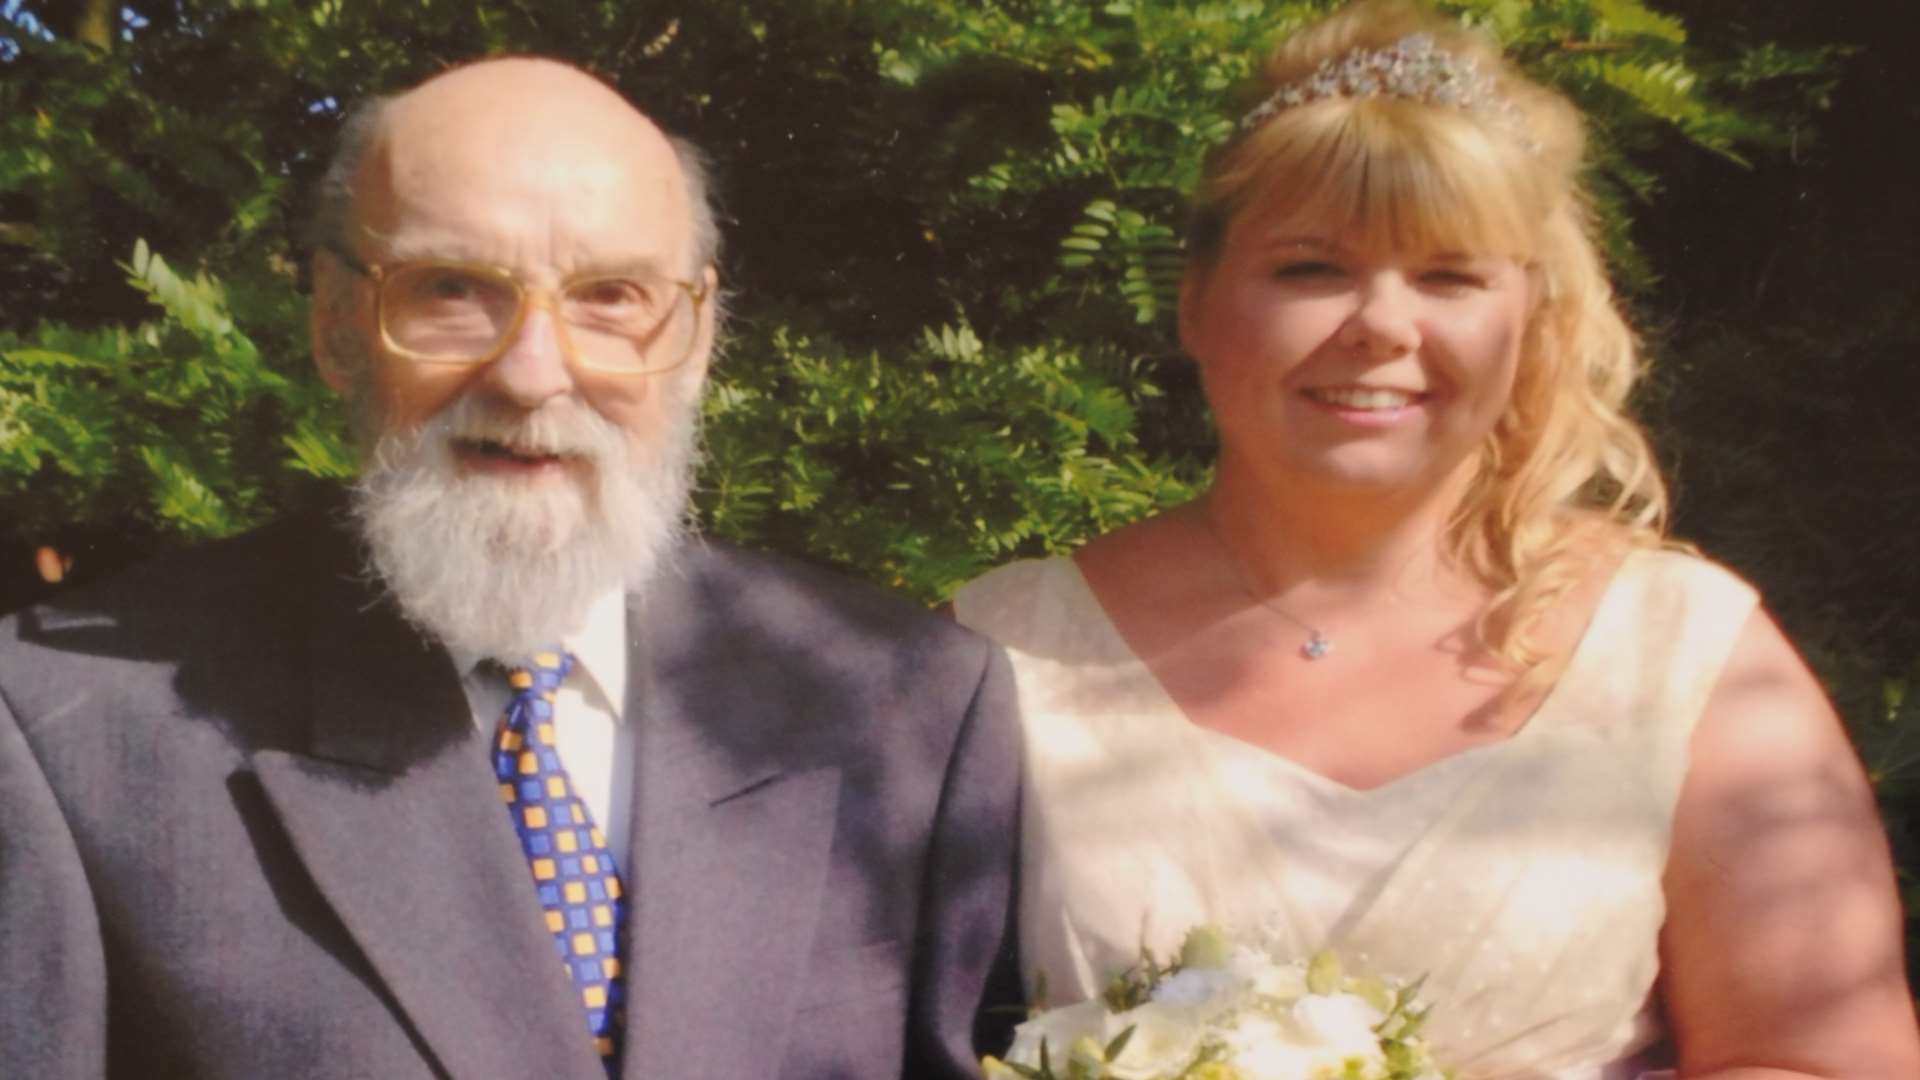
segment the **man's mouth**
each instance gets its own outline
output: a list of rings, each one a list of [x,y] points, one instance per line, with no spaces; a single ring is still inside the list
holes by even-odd
[[[515,445],[496,440],[481,438],[458,438],[453,441],[453,448],[457,456],[470,463],[489,468],[523,469],[564,465],[571,455]]]

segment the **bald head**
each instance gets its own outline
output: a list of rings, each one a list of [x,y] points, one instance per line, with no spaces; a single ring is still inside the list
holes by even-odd
[[[637,200],[686,225],[690,238],[688,264],[675,272],[692,273],[716,261],[719,244],[704,158],[692,145],[667,136],[605,83],[569,65],[541,58],[516,57],[482,61],[452,69],[394,97],[372,100],[349,116],[322,184],[315,218],[317,246],[347,246],[388,230],[391,216],[435,204],[443,193],[479,197]],[[548,162],[554,166],[541,178],[501,168],[512,162]]]
[[[568,64],[541,57],[501,57],[457,66],[430,78],[391,99],[395,114],[414,107],[441,112],[450,117],[483,118],[490,111],[499,118],[577,115],[582,122],[606,122],[617,128],[652,128],[651,124],[604,82]]]

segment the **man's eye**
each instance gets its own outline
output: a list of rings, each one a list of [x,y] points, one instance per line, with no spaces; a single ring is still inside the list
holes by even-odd
[[[621,308],[644,305],[646,290],[637,283],[626,279],[604,279],[583,284],[572,291],[572,298],[578,302],[596,307],[611,308]]]
[[[477,284],[470,275],[451,272],[431,274],[417,284],[415,291],[423,299],[447,302],[468,300],[474,298],[478,290]]]
[[[601,315],[627,317],[644,317],[657,314],[667,306],[671,286],[624,278],[611,278],[586,282],[569,289],[568,298],[573,305]]]

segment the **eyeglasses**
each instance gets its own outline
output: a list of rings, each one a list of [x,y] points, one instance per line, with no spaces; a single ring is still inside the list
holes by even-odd
[[[567,281],[556,290],[530,286],[502,267],[443,260],[408,260],[369,266],[334,244],[327,247],[350,269],[370,279],[376,290],[375,314],[384,347],[396,355],[418,363],[474,366],[490,363],[502,354],[521,327],[532,304],[544,305],[553,315],[563,351],[587,368],[611,373],[652,374],[673,369],[690,359],[697,336],[699,307],[710,291],[705,285],[642,273],[595,275]]]

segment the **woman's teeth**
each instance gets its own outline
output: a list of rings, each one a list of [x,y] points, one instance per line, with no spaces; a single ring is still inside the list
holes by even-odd
[[[1306,396],[1316,401],[1342,408],[1365,410],[1389,410],[1403,408],[1414,403],[1416,395],[1403,391],[1379,388],[1320,388],[1306,391]]]

